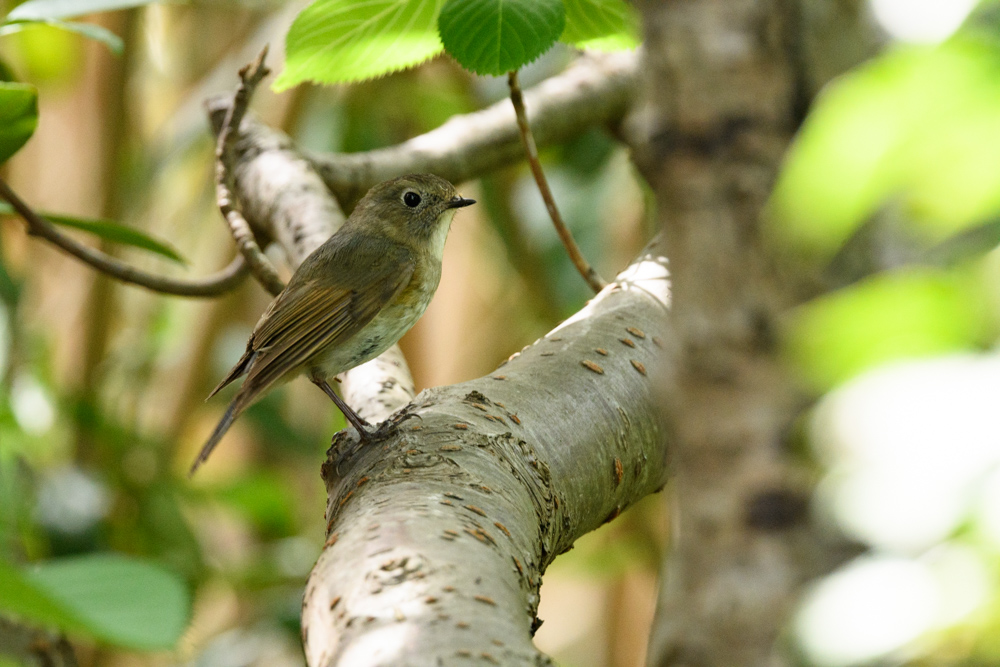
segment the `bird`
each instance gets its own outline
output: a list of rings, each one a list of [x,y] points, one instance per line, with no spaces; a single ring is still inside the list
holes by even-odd
[[[336,233],[306,257],[255,325],[241,358],[209,395],[209,399],[238,378],[247,376],[190,469],[189,477],[202,465],[239,415],[268,391],[303,373],[335,403],[365,443],[370,440],[369,425],[335,393],[328,381],[377,356],[397,342],[424,313],[440,281],[443,250],[455,211],[476,202],[461,196],[449,181],[431,174],[410,174],[379,183],[370,189]]]

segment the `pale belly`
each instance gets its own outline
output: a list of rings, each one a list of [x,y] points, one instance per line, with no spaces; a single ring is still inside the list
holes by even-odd
[[[419,290],[418,297],[406,306],[395,305],[386,307],[367,325],[350,339],[338,345],[332,346],[318,354],[309,370],[328,379],[347,371],[378,356],[392,346],[412,327],[425,311],[429,304],[436,286],[436,281],[432,288]]]

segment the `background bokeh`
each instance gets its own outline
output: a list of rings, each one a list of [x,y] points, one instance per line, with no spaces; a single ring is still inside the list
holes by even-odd
[[[829,85],[815,101],[776,186],[767,222],[774,243],[795,268],[812,274],[825,293],[788,314],[782,336],[787,364],[813,401],[796,427],[802,455],[816,463],[815,517],[856,542],[858,555],[807,591],[786,638],[801,664],[831,666],[870,664],[1000,665],[1000,318],[1000,5],[972,0],[872,0],[868,13],[886,34],[882,53]],[[191,593],[192,619],[176,650],[149,654],[82,639],[77,644],[83,665],[302,665],[297,623],[303,583],[322,545],[324,496],[318,465],[341,416],[308,382],[294,382],[252,407],[193,482],[183,474],[227,402],[202,399],[241,353],[247,335],[270,299],[256,284],[209,301],[168,298],[113,283],[25,234],[20,221],[5,217],[0,232],[0,561],[22,564],[106,551],[145,557],[178,575]],[[68,32],[40,27],[0,37],[0,60],[40,90],[40,126],[28,145],[0,173],[37,210],[114,219],[168,241],[189,263],[183,268],[139,251],[104,244],[104,248],[154,272],[204,276],[229,260],[233,246],[214,204],[213,147],[201,105],[206,95],[234,88],[237,70],[266,42],[279,46],[299,4],[265,0],[203,0],[106,13],[90,18],[124,38],[123,56]],[[425,317],[402,342],[419,389],[480,376],[582,306],[589,293],[558,242],[530,176],[522,164],[459,187],[482,204],[462,213],[447,244],[442,285]],[[542,591],[538,645],[565,666],[622,667],[643,664],[661,564],[669,546],[669,508],[655,495],[580,542],[549,569]],[[359,151],[397,143],[506,96],[505,80],[471,76],[442,56],[412,71],[350,86],[323,88],[303,85],[279,96],[260,89],[254,111],[313,151]],[[652,198],[612,133],[598,128],[541,155],[556,198],[586,255],[606,277],[621,269],[655,231]],[[575,54],[561,45],[521,73],[525,87],[562,69]]]

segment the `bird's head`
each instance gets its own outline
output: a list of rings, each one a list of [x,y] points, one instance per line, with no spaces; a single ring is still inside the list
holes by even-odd
[[[351,216],[357,222],[364,224],[376,224],[388,234],[400,241],[426,249],[439,258],[443,252],[444,241],[456,209],[474,204],[474,200],[461,197],[450,182],[431,174],[411,174],[383,182],[373,187],[358,204]]]

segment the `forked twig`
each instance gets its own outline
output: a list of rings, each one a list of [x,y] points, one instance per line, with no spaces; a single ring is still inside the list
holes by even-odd
[[[229,226],[233,237],[241,254],[249,266],[252,274],[274,296],[284,289],[284,284],[274,266],[260,248],[248,223],[240,211],[232,190],[234,176],[232,167],[235,144],[239,134],[239,128],[257,84],[271,71],[263,64],[269,49],[265,46],[254,62],[243,67],[239,73],[241,82],[235,93],[219,134],[216,149],[216,189],[218,206]]]
[[[518,125],[530,168],[556,230],[574,265],[587,283],[597,293],[608,284],[596,271],[583,256],[571,233],[565,224],[558,209],[540,163],[536,145],[528,123],[516,69],[508,73],[508,81]]]

